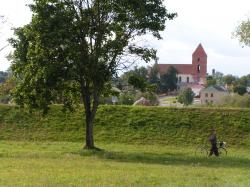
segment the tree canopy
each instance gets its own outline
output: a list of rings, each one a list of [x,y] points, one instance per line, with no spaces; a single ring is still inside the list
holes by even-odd
[[[187,106],[193,103],[194,97],[195,95],[191,88],[186,88],[182,90],[181,90],[178,96],[178,102],[179,102],[185,105],[186,106]]]
[[[33,14],[31,22],[23,27],[15,29],[15,37],[9,40],[15,50],[13,56],[12,68],[14,76],[19,80],[14,93],[15,102],[22,106],[26,105],[32,108],[36,108],[43,109],[46,113],[49,105],[53,103],[59,92],[63,97],[63,102],[66,107],[71,108],[82,100],[85,108],[86,124],[86,143],[85,147],[90,149],[95,148],[93,136],[93,122],[99,103],[99,98],[105,92],[110,90],[111,86],[108,86],[112,78],[116,73],[118,68],[134,61],[134,57],[138,57],[145,62],[156,59],[156,51],[146,45],[138,45],[138,37],[142,37],[146,35],[152,35],[157,39],[161,39],[160,31],[165,30],[165,22],[174,18],[176,14],[167,12],[162,0],[64,0],[34,0],[30,7]]]
[[[237,27],[234,33],[233,32],[234,37],[236,37],[239,41],[239,42],[243,44],[243,45],[250,46],[250,20],[249,18],[246,20],[241,22]]]
[[[170,66],[167,70],[167,72],[165,74],[161,75],[160,80],[160,90],[163,92],[173,91],[177,89],[177,80],[178,82],[177,75],[178,71],[172,66]]]

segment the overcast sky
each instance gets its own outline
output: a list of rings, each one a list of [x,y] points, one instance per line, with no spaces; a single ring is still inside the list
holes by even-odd
[[[178,12],[178,17],[172,21],[168,21],[166,24],[166,30],[162,33],[163,37],[163,40],[152,42],[158,51],[159,63],[178,63],[186,64],[191,63],[191,57],[192,53],[201,42],[208,56],[208,73],[211,73],[212,68],[225,74],[232,74],[240,76],[245,75],[250,73],[250,47],[242,47],[236,39],[232,39],[232,33],[240,21],[244,20],[249,16],[250,18],[250,0],[178,0],[165,0],[166,7],[171,12]],[[0,15],[4,15],[8,18],[9,24],[4,27],[0,36],[0,48],[6,44],[6,38],[10,37],[13,33],[8,29],[11,27],[19,27],[29,22],[31,18],[31,14],[28,7],[24,6],[31,0],[0,0]],[[10,52],[11,48],[9,47],[0,53],[0,70],[6,70],[10,64],[4,57]]]

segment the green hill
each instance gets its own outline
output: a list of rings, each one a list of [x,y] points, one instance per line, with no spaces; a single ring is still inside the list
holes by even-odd
[[[100,106],[95,122],[95,140],[100,142],[113,142],[137,144],[181,144],[188,145],[195,144],[199,142],[206,141],[211,128],[215,126],[218,133],[218,139],[226,141],[231,145],[238,145],[250,147],[250,110],[246,109],[225,109],[203,108],[176,108],[154,107],[139,107],[117,106]],[[82,118],[83,114],[83,110],[79,109],[74,113],[65,113],[61,112],[62,106],[53,106],[47,116],[43,116],[38,112],[29,113],[25,110],[21,110],[16,107],[0,105],[0,140],[24,140],[47,141],[84,141],[84,126]]]

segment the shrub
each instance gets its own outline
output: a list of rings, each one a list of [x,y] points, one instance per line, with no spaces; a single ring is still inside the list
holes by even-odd
[[[135,99],[135,93],[128,91],[129,92],[125,92],[121,94],[120,95],[118,101],[119,99],[119,104],[128,105],[132,105],[134,103]]]
[[[150,92],[146,92],[142,93],[143,92],[138,92],[135,97],[136,100],[138,100],[142,97],[143,97],[148,100],[150,101],[150,103],[152,106],[159,105],[159,101],[158,96],[154,93]]]
[[[243,96],[236,94],[232,95],[231,95],[223,97],[221,102],[220,106],[235,107],[250,108],[250,95],[248,94],[243,95]]]

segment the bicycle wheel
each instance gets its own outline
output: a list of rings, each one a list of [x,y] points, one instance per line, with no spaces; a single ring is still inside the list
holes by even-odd
[[[195,155],[198,156],[207,156],[208,155],[208,151],[205,146],[198,146],[195,151]]]
[[[219,149],[218,147],[219,156],[222,155],[227,155],[227,150],[225,148],[221,147]]]

